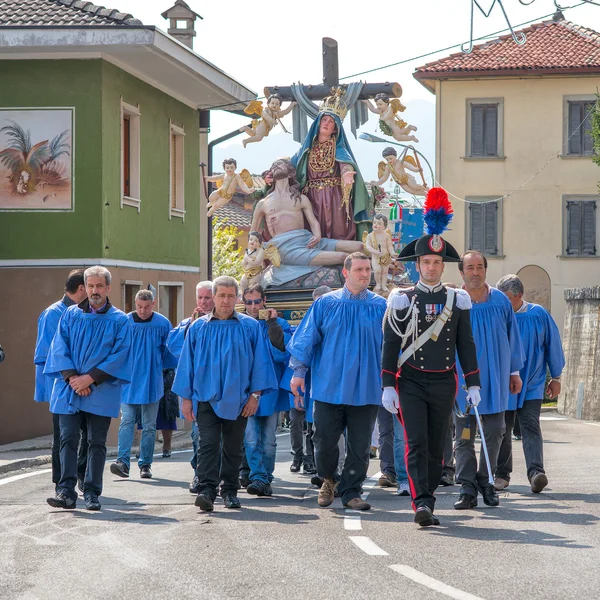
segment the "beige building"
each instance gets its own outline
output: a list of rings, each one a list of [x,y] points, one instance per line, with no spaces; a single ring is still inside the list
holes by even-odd
[[[524,29],[527,39],[525,46],[516,45],[509,35],[474,48],[471,54],[456,54],[419,68],[413,76],[436,96],[436,180],[451,194],[469,202],[451,197],[455,213],[448,239],[460,249],[472,248],[484,251],[489,260],[488,281],[493,286],[502,275],[518,273],[526,286],[526,298],[549,309],[562,330],[565,311],[564,289],[596,285],[600,279],[598,188],[600,168],[592,162],[593,145],[589,130],[589,118],[600,83],[600,34],[566,21],[559,12],[553,19]],[[445,277],[459,279],[460,275],[452,269]]]

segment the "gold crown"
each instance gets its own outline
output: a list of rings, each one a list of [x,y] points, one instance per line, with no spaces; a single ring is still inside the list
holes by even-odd
[[[331,96],[326,97],[319,106],[319,113],[327,113],[336,115],[343,121],[349,109],[343,99],[346,92],[345,88],[336,87],[331,89]]]

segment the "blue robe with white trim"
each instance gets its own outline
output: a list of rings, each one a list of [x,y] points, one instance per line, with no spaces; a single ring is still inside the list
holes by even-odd
[[[541,305],[529,303],[525,312],[519,312],[515,313],[525,353],[525,364],[519,373],[523,382],[522,391],[518,394],[510,395],[508,410],[514,410],[522,407],[526,400],[542,400],[544,397],[547,367],[552,377],[559,377],[565,365],[565,359],[558,327],[549,313]]]
[[[170,321],[160,313],[153,312],[151,318],[145,321],[135,321],[133,312],[128,315],[131,328],[131,343],[132,365],[131,383],[122,387],[121,403],[140,405],[158,402],[164,393],[163,369],[174,368],[176,363],[174,358],[167,349],[166,343],[171,327]]]
[[[50,402],[54,382],[54,378],[44,374],[44,369],[48,356],[49,351],[53,338],[57,331],[60,319],[69,306],[61,299],[50,306],[41,313],[38,319],[38,323],[36,344],[34,356],[35,372],[35,383],[34,400],[37,402]]]
[[[516,318],[511,303],[505,295],[495,288],[490,287],[487,302],[473,303],[471,310],[471,320],[473,336],[475,342],[481,383],[481,401],[478,407],[480,414],[495,414],[507,410],[509,393],[510,373],[520,371],[524,363],[524,354]],[[459,381],[457,400],[462,411],[466,408],[466,392],[464,388],[465,381],[462,369],[457,361]]]
[[[50,405],[50,412],[57,414],[76,414],[79,410],[102,416],[115,417],[119,415],[122,385],[130,382],[132,369],[131,356],[131,329],[130,322],[126,314],[112,306],[103,314],[86,313],[76,305],[68,308],[63,315],[51,345],[44,373],[55,378]],[[91,394],[85,397],[77,395],[61,375],[61,371],[74,370],[80,375],[88,373],[95,367],[111,376],[110,380],[103,382],[99,385],[91,384]]]
[[[258,391],[266,393],[279,387],[269,349],[260,328],[258,321],[246,315],[235,313],[233,317],[227,320],[219,320],[207,314],[193,322],[187,333],[172,388],[173,392],[183,398],[192,400],[195,414],[198,402],[209,402],[218,417],[229,420],[237,419],[246,403],[251,392]]]
[[[342,404],[354,406],[381,405],[381,368],[382,324],[387,302],[380,296],[368,291],[364,300],[358,300],[347,297],[346,287],[324,295],[315,301],[301,322],[288,346],[291,356],[312,369],[312,377],[310,393],[312,399],[333,404]]]

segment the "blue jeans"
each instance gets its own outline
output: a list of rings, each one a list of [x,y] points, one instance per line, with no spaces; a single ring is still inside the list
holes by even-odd
[[[273,479],[273,473],[275,465],[276,449],[276,433],[278,413],[275,413],[269,416],[261,417],[252,416],[248,418],[244,442],[247,460],[250,468],[250,481],[258,480],[269,484]]]
[[[130,467],[130,458],[133,441],[137,408],[141,408],[142,430],[140,449],[140,457],[138,463],[139,468],[145,465],[151,466],[153,460],[153,456],[156,437],[156,422],[159,406],[159,402],[155,402],[150,404],[137,405],[121,404],[121,413],[122,413],[118,436],[118,460]]]
[[[199,432],[198,425],[195,419],[192,424],[192,428],[190,434],[192,442],[193,450],[193,455],[190,461],[190,464],[195,472],[197,468],[197,464],[199,441]]]
[[[405,454],[406,450],[405,445],[405,441],[404,430],[397,417],[393,415],[394,439],[394,465],[398,482],[408,482],[408,478],[406,469]]]

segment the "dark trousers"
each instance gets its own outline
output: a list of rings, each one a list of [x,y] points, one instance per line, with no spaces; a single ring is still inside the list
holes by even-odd
[[[456,393],[456,381],[454,372],[440,373],[423,373],[411,367],[404,367],[398,382],[400,406],[400,419],[404,427],[405,439],[408,448],[406,464],[414,510],[425,505],[433,511],[435,503],[434,493],[440,482],[444,448],[448,430],[448,425]]]
[[[59,414],[52,414],[53,424],[53,437],[51,454],[52,458],[52,482],[57,486],[61,478],[60,453],[60,435]],[[84,417],[81,423],[81,440],[79,444],[77,463],[77,478],[83,481],[85,477],[87,458],[88,445],[87,434],[87,425]]]
[[[509,481],[513,469],[512,452],[512,437],[511,433],[517,416],[521,426],[522,443],[525,459],[528,479],[530,480],[535,473],[545,473],[543,466],[543,441],[539,418],[541,411],[542,400],[527,400],[520,409],[505,412],[505,420],[506,428],[500,449],[495,476]]]
[[[197,420],[200,437],[199,441],[197,474],[200,480],[199,493],[209,494],[214,501],[218,493],[219,484],[221,481],[220,495],[230,494],[236,495],[239,488],[239,470],[242,463],[244,435],[248,418],[240,416],[235,420],[223,419],[217,416],[209,402],[200,402],[197,406]]]
[[[443,456],[443,465],[442,474],[451,474],[453,477],[455,473],[454,446],[454,425],[452,417],[450,417],[448,430],[444,447]]]
[[[394,464],[394,416],[389,411],[380,406],[378,410],[377,420],[379,431],[379,446],[380,468],[382,473],[396,476]]]
[[[347,453],[342,472],[339,488],[343,504],[347,504],[351,499],[360,497],[362,493],[362,485],[366,477],[370,458],[370,445],[372,433],[378,410],[376,405],[357,406],[329,404],[325,402],[315,401],[314,408],[314,423],[315,429],[313,438],[315,447],[316,466],[320,478],[335,479],[339,457],[339,448],[338,444],[342,433],[346,430]]]
[[[305,459],[312,461],[314,460],[313,429],[312,424],[307,422],[305,418],[306,412],[292,408],[290,411],[290,433],[291,451],[295,458],[300,460]]]
[[[111,418],[81,411],[75,414],[59,415],[60,435],[60,454],[61,478],[58,486],[58,490],[75,499],[77,495],[75,488],[77,482],[78,464],[78,448],[82,423],[85,423],[87,431],[87,460],[84,481],[84,492],[92,492],[100,495],[102,491],[103,474],[106,458],[106,440]]]

